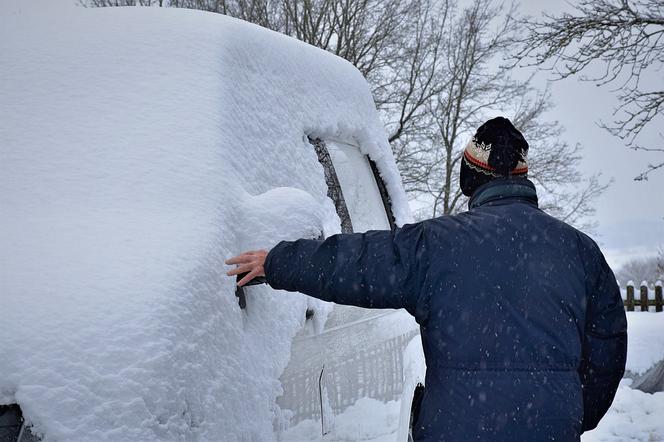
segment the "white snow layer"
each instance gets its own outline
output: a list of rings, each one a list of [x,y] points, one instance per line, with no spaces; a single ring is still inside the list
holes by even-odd
[[[623,379],[618,390],[612,405],[595,430],[582,434],[581,442],[622,442],[626,441],[643,442],[664,441],[664,425],[661,420],[664,415],[664,392],[658,392],[651,394],[630,388],[631,379]]]
[[[376,161],[389,189],[398,225],[410,220],[395,163],[366,83],[358,71],[343,60],[279,34],[220,15],[180,9],[129,8],[71,9],[59,14],[12,5],[0,15],[0,305],[0,403],[19,403],[29,423],[48,440],[271,440],[275,399],[281,389],[278,379],[289,358],[290,340],[302,325],[309,300],[301,295],[276,292],[265,286],[249,287],[247,311],[240,311],[223,260],[246,249],[272,246],[277,240],[339,232],[339,224],[308,135],[355,143]]]
[[[626,369],[635,374],[643,374],[659,361],[664,360],[664,314],[651,312],[626,312],[628,323],[628,349]]]
[[[385,402],[371,398],[363,397],[345,410],[343,414],[335,416],[334,427],[335,441],[389,442],[395,442],[400,418],[400,400]],[[321,433],[321,425],[319,420],[305,420],[290,428],[283,436],[283,441],[314,442],[323,440]]]
[[[611,407],[596,429],[583,435],[582,442],[604,442],[641,441],[645,442],[656,441],[664,441],[664,425],[661,420],[664,415],[664,392],[658,392],[651,394],[630,388],[632,380],[625,378],[621,383]],[[628,353],[626,369],[635,374],[643,374],[659,361],[664,360],[664,321],[661,313],[637,312],[627,312],[628,328]]]

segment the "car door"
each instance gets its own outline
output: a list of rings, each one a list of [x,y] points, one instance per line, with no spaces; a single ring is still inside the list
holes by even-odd
[[[376,310],[335,304],[321,332],[317,333],[310,327],[298,335],[293,342],[290,361],[281,378],[284,394],[276,401],[284,415],[278,432],[281,440],[359,440],[379,437],[396,438],[404,387],[403,362],[404,349],[419,332],[414,320],[403,310]],[[335,204],[343,232],[362,232],[374,229],[390,229],[395,227],[390,205],[390,200],[375,164],[354,145],[335,140],[310,140],[324,168],[329,196]]]

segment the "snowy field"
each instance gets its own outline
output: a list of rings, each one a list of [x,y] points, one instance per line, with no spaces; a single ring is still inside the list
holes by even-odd
[[[628,354],[626,370],[636,374],[642,374],[656,363],[664,359],[664,312],[657,313],[649,312],[627,312],[628,324]]]
[[[596,429],[583,435],[582,442],[622,442],[631,441],[645,442],[664,441],[664,392],[649,394],[628,387],[632,380],[623,379],[611,408],[607,413]]]
[[[609,442],[636,441],[641,442],[664,441],[664,392],[649,394],[630,388],[631,379],[623,379],[611,408],[595,430],[582,436],[582,442]],[[657,362],[664,359],[664,313],[634,312],[627,312],[628,324],[628,351],[627,370],[640,375]]]

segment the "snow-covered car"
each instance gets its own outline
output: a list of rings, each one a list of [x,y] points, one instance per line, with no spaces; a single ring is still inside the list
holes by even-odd
[[[405,193],[366,81],[352,65],[333,55],[283,35],[221,15],[188,10],[152,8],[31,8],[18,1],[0,7],[0,423],[7,440],[156,440],[406,440],[413,398],[425,370],[417,325],[405,311],[359,309],[325,303],[303,295],[272,290],[265,284],[236,289],[235,280],[226,276],[225,259],[249,248],[269,248],[283,239],[327,237],[336,233],[390,228],[410,221]]]

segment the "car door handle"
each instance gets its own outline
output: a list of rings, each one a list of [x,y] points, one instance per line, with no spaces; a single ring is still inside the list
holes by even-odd
[[[241,309],[246,309],[246,296],[244,291],[244,287],[249,286],[263,284],[267,284],[266,276],[258,276],[244,284],[244,286],[240,286],[236,284],[235,294],[238,299],[238,303]],[[319,230],[317,237],[314,238],[319,241],[323,241],[325,238],[323,232]],[[236,283],[246,276],[250,272],[244,272],[236,276]],[[311,316],[307,315],[307,319],[314,315],[312,312]]]
[[[260,284],[267,283],[266,278],[265,276],[257,276],[252,279],[243,285],[245,286],[256,285]],[[245,273],[238,274],[236,278],[236,282],[238,282],[250,272],[243,272]]]

